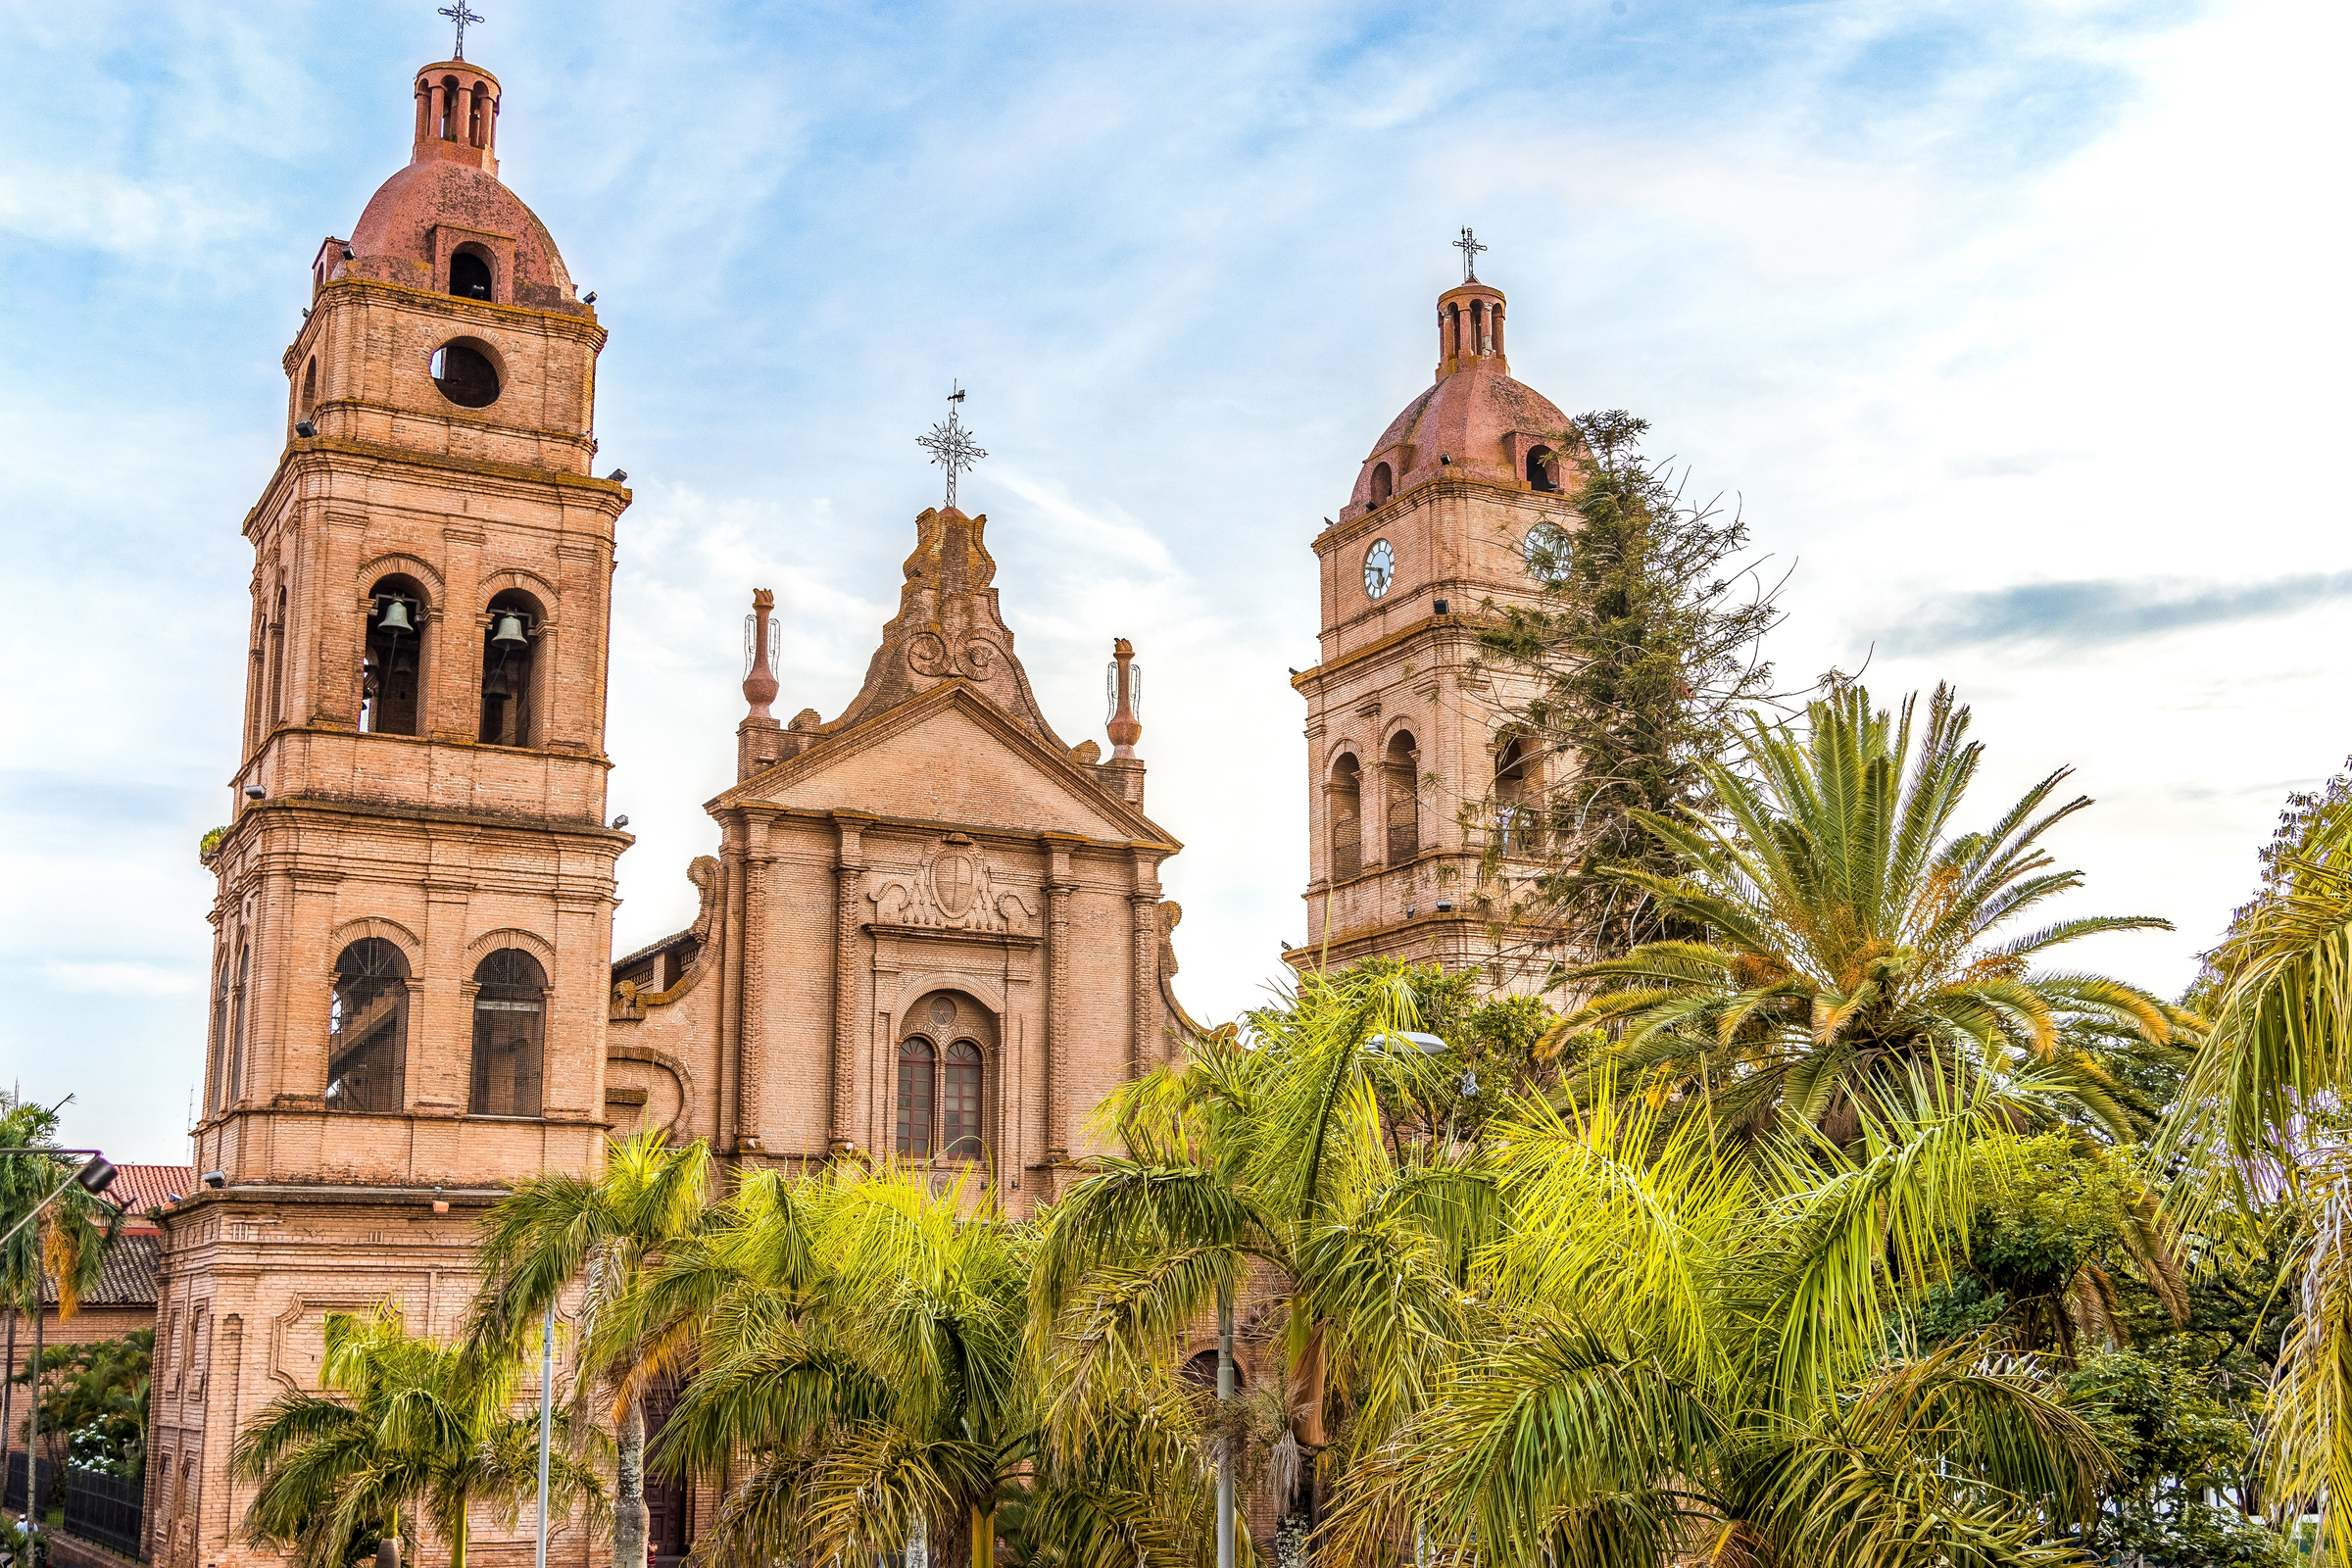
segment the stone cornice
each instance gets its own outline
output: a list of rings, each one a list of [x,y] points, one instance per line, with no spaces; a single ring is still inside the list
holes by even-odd
[[[1319,557],[1328,555],[1342,546],[1387,531],[1411,513],[1449,497],[1479,494],[1512,507],[1566,511],[1565,497],[1556,492],[1536,492],[1524,481],[1506,481],[1464,475],[1442,474],[1424,480],[1358,517],[1332,525],[1317,534],[1311,543]]]
[[[282,358],[288,375],[329,314],[329,307],[363,304],[368,295],[382,295],[387,302],[463,321],[472,319],[509,327],[536,325],[586,344],[593,353],[600,353],[610,333],[592,317],[532,307],[474,300],[377,279],[345,276],[324,284],[301,329]]]
[[[1329,662],[1312,666],[1290,678],[1290,684],[1297,690],[1313,695],[1308,688],[1324,683],[1354,665],[1400,648],[1413,641],[1435,632],[1451,630],[1472,634],[1495,622],[1478,614],[1450,612],[1444,615],[1430,615]]]
[[[258,503],[246,515],[243,531],[250,537],[258,519],[269,511],[273,497],[295,474],[316,468],[334,469],[336,458],[402,468],[419,468],[480,480],[501,480],[515,487],[517,494],[548,487],[576,492],[581,500],[615,520],[633,499],[632,492],[619,482],[563,470],[461,457],[342,438],[321,436],[290,440]]]

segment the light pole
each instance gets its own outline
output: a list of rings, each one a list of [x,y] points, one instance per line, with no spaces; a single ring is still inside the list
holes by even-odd
[[[40,1372],[43,1350],[45,1265],[36,1246],[34,1263],[34,1333],[28,1406],[24,1530],[27,1562],[36,1560],[40,1498],[38,1457]],[[93,1197],[101,1195],[116,1177],[116,1168],[95,1149],[31,1148],[5,1152],[12,1154],[86,1155],[84,1162],[0,1236],[0,1249],[4,1249],[70,1186],[79,1186]],[[0,1442],[0,1459],[5,1457],[5,1444]]]
[[[1235,1501],[1231,1429],[1228,1404],[1234,1394],[1233,1328],[1234,1291],[1231,1281],[1218,1284],[1217,1388],[1219,1427],[1217,1445],[1216,1497],[1217,1568],[1235,1568]]]
[[[555,1307],[552,1300],[547,1309],[543,1327],[541,1400],[538,1458],[538,1497],[535,1568],[547,1568],[548,1533],[548,1500],[552,1390],[552,1352]]]

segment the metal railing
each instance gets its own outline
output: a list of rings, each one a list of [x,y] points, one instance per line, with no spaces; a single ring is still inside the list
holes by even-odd
[[[63,1528],[66,1533],[137,1558],[144,1555],[141,1530],[144,1484],[138,1481],[69,1465],[65,1485]]]

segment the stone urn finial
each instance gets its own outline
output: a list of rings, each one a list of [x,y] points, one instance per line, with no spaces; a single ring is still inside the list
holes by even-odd
[[[753,612],[747,617],[747,672],[742,689],[750,705],[750,715],[759,718],[771,718],[770,705],[779,693],[780,684],[771,666],[769,653],[771,637],[770,626],[775,598],[771,589],[760,588],[753,595]]]
[[[1141,675],[1140,666],[1134,662],[1132,644],[1123,637],[1115,640],[1113,659],[1106,672],[1108,710],[1106,733],[1113,745],[1112,758],[1132,760],[1137,756],[1133,748],[1143,733],[1139,715]]]

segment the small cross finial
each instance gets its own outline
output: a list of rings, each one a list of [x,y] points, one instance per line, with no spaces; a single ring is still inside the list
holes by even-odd
[[[971,439],[971,433],[959,424],[959,409],[968,392],[953,382],[954,388],[948,399],[951,406],[948,419],[934,425],[928,436],[916,438],[917,444],[932,454],[931,461],[946,470],[946,508],[956,508],[958,473],[972,468],[977,461],[989,455]]]
[[[1476,281],[1475,259],[1477,254],[1490,248],[1475,240],[1472,228],[1464,225],[1460,231],[1460,238],[1452,243],[1453,247],[1463,251],[1464,282]]]
[[[487,20],[477,14],[470,13],[466,0],[455,0],[454,5],[439,9],[438,14],[453,20],[456,29],[456,42],[452,59],[464,60],[464,34],[468,24],[478,24]]]

